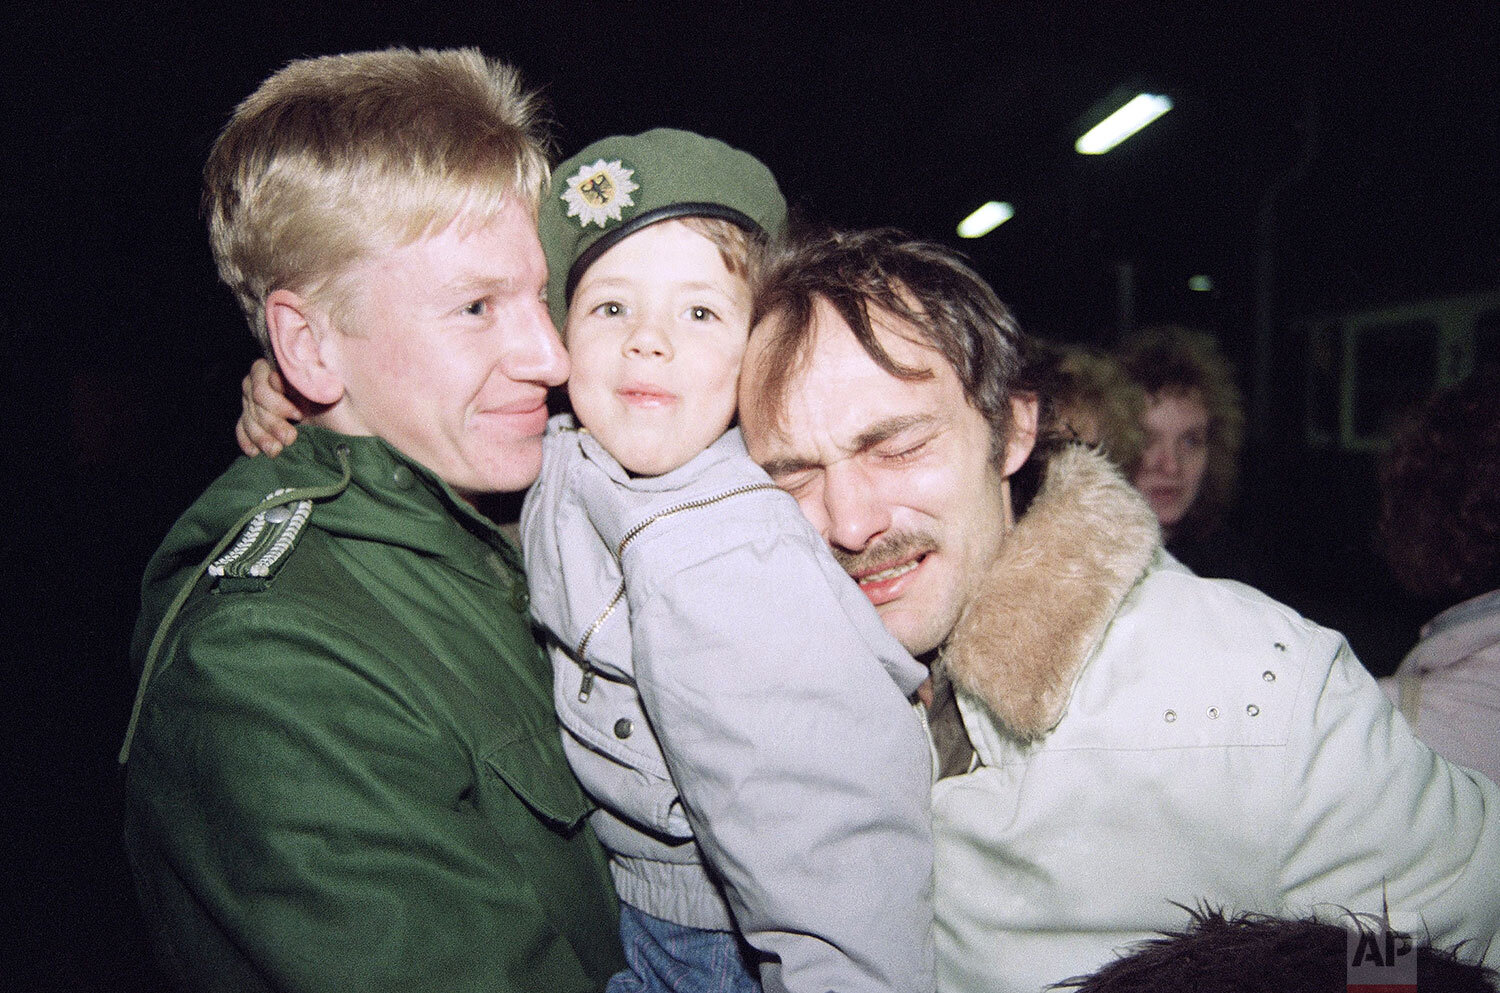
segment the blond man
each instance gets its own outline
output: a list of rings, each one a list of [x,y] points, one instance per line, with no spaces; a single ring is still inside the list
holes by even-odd
[[[218,268],[303,410],[304,428],[280,458],[236,461],[177,522],[148,568],[133,654],[143,676],[122,757],[128,764],[126,843],[144,914],[168,973],[190,990],[597,990],[620,965],[614,904],[599,848],[583,822],[590,807],[565,764],[552,715],[549,672],[526,623],[526,586],[515,547],[472,504],[479,496],[525,489],[538,474],[548,389],[565,381],[569,365],[543,303],[546,269],[535,230],[536,202],[549,177],[533,100],[509,68],[470,51],[387,51],[296,61],[267,80],[237,111],[209,155],[203,202]]]

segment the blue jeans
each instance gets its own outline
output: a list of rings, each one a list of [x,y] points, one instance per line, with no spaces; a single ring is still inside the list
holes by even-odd
[[[620,931],[628,968],[612,976],[605,993],[761,993],[760,982],[747,964],[744,947],[736,933],[687,927],[655,918],[622,901]]]

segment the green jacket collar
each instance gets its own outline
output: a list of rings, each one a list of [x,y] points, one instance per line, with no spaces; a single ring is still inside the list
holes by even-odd
[[[300,426],[297,441],[276,457],[239,457],[179,519],[149,563],[142,587],[142,607],[132,644],[132,657],[142,671],[120,761],[125,763],[141,705],[162,637],[211,563],[229,547],[258,511],[306,500],[312,502],[309,526],[332,535],[391,544],[446,561],[462,572],[525,593],[521,554],[493,521],[478,512],[440,478],[378,437],[345,435],[313,425]],[[474,540],[457,537],[455,523]]]
[[[277,489],[322,485],[342,471],[336,450],[341,446],[347,449],[351,474],[350,490],[360,493],[362,500],[333,499],[316,507],[314,518],[317,527],[330,533],[370,540],[396,542],[426,554],[445,555],[452,553],[452,521],[455,517],[472,534],[502,554],[513,568],[521,568],[519,552],[494,522],[476,510],[431,471],[378,437],[345,435],[313,425],[299,426],[298,441],[274,459],[260,457],[238,460],[210,492],[248,507]]]

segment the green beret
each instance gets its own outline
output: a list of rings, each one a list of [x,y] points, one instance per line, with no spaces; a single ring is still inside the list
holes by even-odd
[[[685,131],[662,128],[631,136],[612,136],[593,143],[557,167],[539,213],[538,229],[549,267],[548,299],[554,322],[562,330],[568,302],[584,271],[612,246],[631,233],[659,221],[688,216],[719,218],[774,239],[785,233],[787,205],[772,174],[759,160],[722,142]]]

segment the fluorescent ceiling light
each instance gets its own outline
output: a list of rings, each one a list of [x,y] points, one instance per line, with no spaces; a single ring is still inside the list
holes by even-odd
[[[1189,277],[1188,286],[1191,291],[1198,292],[1211,292],[1214,288],[1214,284],[1210,276],[1202,274]]]
[[[1173,105],[1171,99],[1164,95],[1142,94],[1136,96],[1080,137],[1074,145],[1078,153],[1092,155],[1108,152],[1115,147],[1171,109]]]
[[[1011,205],[1005,202],[989,201],[974,211],[958,225],[957,232],[960,237],[972,239],[981,237],[991,232],[997,227],[1014,216],[1014,211]]]

